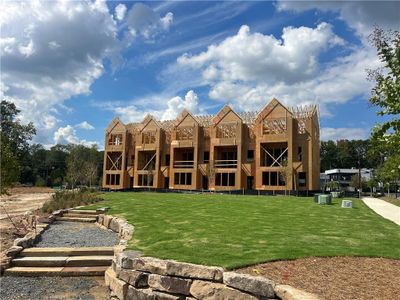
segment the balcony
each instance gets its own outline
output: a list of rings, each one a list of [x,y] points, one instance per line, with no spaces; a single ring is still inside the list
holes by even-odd
[[[214,149],[214,167],[217,168],[237,168],[238,163],[237,158],[237,147],[235,146],[216,146]]]
[[[192,147],[188,148],[178,148],[174,149],[174,156],[173,167],[176,168],[193,168],[194,166],[194,149],[195,148]]]
[[[117,171],[122,170],[122,161],[123,153],[121,152],[107,152],[106,155],[106,170],[109,171]]]
[[[261,143],[260,146],[260,166],[263,167],[283,167],[287,164],[288,156],[288,146],[287,142],[283,142],[285,143]]]
[[[155,170],[156,160],[156,151],[141,151],[137,154],[139,155],[138,159],[138,171],[151,171]]]

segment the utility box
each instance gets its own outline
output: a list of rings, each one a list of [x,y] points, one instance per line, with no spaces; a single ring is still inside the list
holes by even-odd
[[[341,207],[344,208],[352,208],[352,201],[350,200],[343,200],[342,203]]]
[[[325,194],[316,193],[318,194],[314,194],[314,202],[317,203],[320,201],[318,200],[320,195],[324,195]]]
[[[319,195],[318,198],[318,204],[323,205],[327,205],[332,204],[332,195],[328,194],[323,194],[325,195]]]

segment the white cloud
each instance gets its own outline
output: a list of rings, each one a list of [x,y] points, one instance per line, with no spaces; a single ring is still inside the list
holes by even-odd
[[[54,134],[54,143],[57,144],[81,144],[87,146],[98,145],[98,143],[94,141],[88,141],[84,139],[81,140],[77,137],[75,129],[70,125],[65,126],[67,127],[62,127],[58,128],[56,132]]]
[[[27,58],[32,55],[35,51],[34,49],[33,42],[31,39],[28,44],[25,46],[21,45],[18,47],[20,54],[21,54]]]
[[[138,106],[134,105],[130,105],[124,106],[126,105],[122,106],[118,106],[110,108],[109,110],[112,110],[122,121],[126,123],[133,122],[140,122],[144,119],[147,114],[156,115],[159,113],[156,111],[145,109],[140,109]]]
[[[386,29],[391,29],[396,30],[400,29],[399,19],[400,5],[400,1],[278,1],[276,5],[278,10],[283,11],[292,11],[299,12],[313,9],[317,9],[323,11],[338,11],[340,19],[344,20],[348,25],[356,31],[358,35],[364,38],[370,34],[373,26],[377,25]]]
[[[91,124],[86,121],[84,121],[76,125],[76,127],[87,130],[94,130],[95,128],[95,127],[91,125]]]
[[[212,86],[209,94],[212,99],[220,101],[231,101],[241,109],[257,109],[264,105],[265,102],[274,97],[279,99],[288,105],[295,105],[315,103],[320,104],[322,110],[327,112],[325,105],[332,103],[345,103],[357,96],[367,96],[370,92],[372,83],[366,80],[366,69],[381,66],[373,49],[359,49],[359,50],[347,56],[338,59],[323,70],[313,78],[300,82],[289,84],[282,82],[271,84],[260,82],[254,84],[246,82],[244,83],[234,83],[223,81],[219,82]]]
[[[48,130],[54,129],[58,122],[57,118],[52,115],[44,115],[42,119],[42,123],[41,127],[42,127],[47,130]]]
[[[52,41],[48,43],[50,49],[55,50],[59,48],[60,47],[61,47],[56,41]]]
[[[376,53],[372,48],[366,47],[353,48],[351,53],[342,57],[338,57],[332,61],[321,66],[318,62],[319,55],[328,47],[335,45],[343,45],[343,41],[333,33],[330,25],[323,23],[313,29],[304,27],[296,28],[288,27],[283,30],[282,41],[272,36],[268,36],[258,33],[250,33],[248,26],[242,26],[237,34],[227,38],[219,44],[211,45],[206,51],[194,56],[184,55],[178,58],[176,65],[181,74],[187,68],[198,70],[203,79],[203,85],[210,85],[209,97],[214,100],[226,103],[230,103],[240,110],[258,110],[274,96],[288,105],[300,105],[318,103],[325,115],[330,115],[325,104],[332,103],[344,103],[355,97],[369,93],[371,85],[366,79],[365,69],[378,67],[379,63]]]
[[[82,94],[89,94],[91,86],[105,71],[104,61],[109,58],[114,68],[119,60],[121,51],[131,44],[132,36],[129,43],[117,38],[132,29],[139,33],[153,38],[156,32],[168,29],[173,19],[172,14],[166,14],[165,18],[160,18],[147,6],[143,4],[137,4],[129,11],[119,27],[116,23],[116,19],[121,21],[124,9],[122,5],[117,9],[115,18],[109,10],[106,2],[101,0],[91,1],[1,1],[0,6],[0,17],[1,33],[0,46],[2,69],[0,96],[15,103],[21,111],[21,121],[26,122],[33,121],[37,129],[35,141],[47,144],[51,143],[48,137],[53,134],[58,122],[56,116],[65,111],[64,101],[74,96]],[[141,15],[145,10],[148,15]]]
[[[104,2],[43,1],[17,2],[3,1],[0,8],[1,14],[2,37],[1,48],[2,74],[1,79],[2,89],[2,97],[12,101],[21,109],[21,118],[24,122],[33,121],[38,131],[36,141],[48,143],[48,137],[58,123],[54,113],[63,101],[75,95],[89,93],[91,84],[102,75],[104,69],[103,64],[103,59],[110,56],[117,42],[115,23]]]
[[[63,144],[70,143],[77,144],[79,143],[79,139],[76,137],[76,133],[73,127],[69,125],[65,126],[67,127],[60,127],[54,134],[54,140],[56,144]]]
[[[171,98],[167,103],[168,108],[167,109],[162,115],[161,119],[164,120],[171,120],[176,118],[182,110],[186,109],[192,113],[195,114],[199,113],[199,99],[196,93],[192,90],[190,90],[186,94],[184,99],[178,96]]]
[[[325,117],[333,115],[328,109],[328,104],[345,103],[358,96],[365,96],[370,93],[372,83],[366,80],[366,69],[373,69],[380,66],[376,52],[372,47],[362,46],[356,47],[345,44],[342,39],[334,34],[330,25],[326,23],[322,23],[315,28],[302,27],[298,28],[288,27],[283,30],[282,40],[259,33],[251,33],[248,26],[242,26],[237,34],[227,38],[220,43],[209,46],[208,50],[196,55],[184,55],[178,58],[176,64],[170,68],[169,78],[176,78],[190,70],[198,72],[198,76],[187,76],[186,82],[191,82],[191,77],[202,78],[201,85],[210,87],[209,94],[210,99],[220,102],[232,104],[238,110],[256,110],[262,108],[273,96],[290,106],[316,103]],[[318,57],[328,48],[335,45],[349,47],[350,53],[344,56],[339,56],[321,65]]]
[[[173,14],[172,12],[168,12],[165,16],[160,19],[160,21],[161,25],[164,30],[168,30],[172,24],[173,22]]]
[[[348,140],[352,140],[367,139],[369,135],[369,130],[365,128],[340,128],[322,127],[321,130],[321,140],[335,140],[333,141],[346,139]]]
[[[146,39],[153,39],[157,35],[163,30],[168,30],[171,25],[173,21],[173,15],[170,11],[163,17],[161,17],[156,13],[148,6],[144,4],[140,3],[135,3],[131,9],[127,13],[123,26],[127,27],[128,30],[125,36],[126,40],[124,41],[128,44],[132,42],[132,38],[137,38],[135,37],[140,36]]]
[[[127,9],[127,7],[125,5],[120,3],[120,4],[117,5],[115,9],[115,16],[118,21],[122,21],[124,19]]]
[[[134,122],[140,122],[149,114],[160,120],[171,120],[176,118],[182,110],[186,109],[195,114],[202,113],[203,111],[199,106],[199,99],[197,94],[193,90],[189,90],[186,94],[184,98],[177,96],[173,97],[166,101],[165,95],[154,95],[154,96],[142,99],[137,99],[129,105],[123,105],[117,102],[111,102],[99,104],[100,103],[94,103],[93,105],[103,109],[111,111],[125,123]],[[149,106],[149,103],[154,103],[153,107]]]
[[[271,82],[282,81],[291,83],[301,81],[314,75],[318,70],[318,57],[325,50],[330,47],[343,44],[343,40],[333,33],[331,25],[322,22],[315,29],[306,27],[293,28],[287,27],[283,29],[282,40],[277,39],[271,35],[264,35],[260,33],[252,33],[247,25],[242,26],[236,35],[227,38],[219,44],[209,46],[207,51],[193,56],[186,54],[178,58],[178,65],[204,69],[203,76],[210,81],[223,79],[230,82],[241,80],[247,81],[258,80]]]

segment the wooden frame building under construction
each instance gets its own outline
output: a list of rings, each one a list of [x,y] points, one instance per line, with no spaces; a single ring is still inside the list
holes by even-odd
[[[315,191],[320,189],[320,153],[318,111],[314,105],[304,107],[288,108],[274,98],[259,113],[237,113],[228,106],[223,107],[215,116],[195,116],[185,109],[176,120],[158,121],[148,114],[141,123],[124,124],[118,119],[114,119],[106,129],[104,159],[103,188],[115,190],[139,188],[197,190],[224,191],[228,190],[303,191]]]

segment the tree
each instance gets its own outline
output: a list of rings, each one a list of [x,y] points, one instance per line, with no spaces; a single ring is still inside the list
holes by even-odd
[[[8,144],[1,141],[1,156],[0,154],[1,161],[0,166],[1,172],[0,177],[1,175],[0,181],[1,179],[0,186],[0,194],[7,193],[7,188],[13,185],[18,180],[19,170],[19,166],[18,161],[16,157]]]
[[[390,186],[392,185],[396,187],[400,179],[400,155],[399,153],[395,153],[387,158],[382,166],[378,168],[377,172],[377,176],[379,180],[383,182],[388,188],[389,193],[390,191]]]
[[[83,166],[83,171],[85,176],[84,181],[86,184],[89,183],[90,188],[92,185],[96,180],[98,172],[98,153],[97,149],[94,145],[93,147],[87,150],[86,151],[86,160]]]
[[[372,133],[372,137],[379,142],[399,152],[400,140],[400,53],[400,33],[397,31],[386,31],[376,27],[373,32],[369,37],[372,44],[376,47],[380,60],[384,66],[378,69],[368,71],[368,75],[369,79],[375,82],[375,86],[372,90],[371,96],[369,100],[371,104],[380,108],[377,115],[384,116],[388,116],[389,120],[383,122],[375,127]]]
[[[338,140],[337,142],[338,156],[338,162],[343,166],[339,168],[348,168],[355,167],[357,162],[352,159],[351,146],[351,141],[345,140]]]
[[[23,154],[29,150],[29,140],[31,140],[36,133],[36,130],[31,122],[26,125],[22,125],[17,117],[20,112],[16,107],[14,103],[3,100],[1,103],[1,132],[2,142],[7,142],[20,160]]]
[[[366,182],[366,186],[370,189],[370,194],[372,197],[374,190],[375,189],[379,186],[379,183],[376,177],[373,177]]]
[[[325,187],[329,189],[329,191],[339,191],[340,189],[340,183],[337,181],[330,181],[326,183]]]
[[[285,195],[286,195],[286,191],[288,188],[288,181],[289,183],[292,176],[292,170],[291,166],[288,165],[288,160],[286,159],[285,158],[282,162],[282,166],[280,171],[279,174],[280,180],[283,182],[285,182],[285,187],[286,187],[285,191]],[[297,191],[297,187],[298,183],[296,182],[294,185],[294,190]]]
[[[17,118],[17,116],[20,112],[13,103],[3,100],[2,100],[0,105],[1,119],[0,135],[1,145],[1,167],[0,190],[1,193],[5,193],[9,187],[13,185],[17,181],[18,181],[21,170],[21,165],[22,159],[29,149],[29,145],[28,141],[31,140],[36,131],[32,123],[23,126]]]
[[[382,164],[378,169],[378,178],[389,188],[391,183],[397,184],[400,178],[400,76],[400,33],[397,31],[385,31],[380,28],[375,28],[373,32],[370,36],[370,41],[376,48],[380,59],[383,64],[382,68],[368,71],[368,75],[369,79],[375,82],[375,86],[372,90],[370,99],[369,100],[371,104],[380,108],[378,115],[383,116],[387,116],[389,120],[383,122],[375,127],[372,131],[372,144],[373,148],[370,152],[379,153],[383,160]]]
[[[320,153],[321,161],[321,172],[331,169],[338,168],[352,168],[360,166],[363,168],[377,168],[382,160],[381,156],[382,154],[378,151],[372,151],[374,143],[370,140],[344,140],[334,141],[328,140],[330,141],[321,141]]]
[[[70,145],[70,149],[69,154],[67,160],[67,179],[73,189],[83,178],[84,180],[83,169],[84,159],[82,155],[83,149],[86,148],[82,145]]]
[[[52,185],[59,185],[63,184],[66,176],[67,168],[67,160],[69,148],[65,145],[59,145],[59,144],[52,147],[47,151],[46,160],[46,164],[50,169],[50,180]]]
[[[330,141],[321,141],[320,153],[321,161],[321,171],[323,172],[326,170],[332,169],[333,168],[340,167],[338,163],[338,153],[337,146],[334,141],[328,140]]]
[[[69,182],[73,188],[78,184],[87,184],[92,185],[93,181],[94,183],[98,177],[98,167],[103,158],[99,156],[96,146],[90,148],[82,145],[68,145],[69,153],[67,160],[67,178]]]
[[[356,190],[360,190],[365,189],[366,186],[367,188],[367,183],[364,178],[360,177],[359,174],[355,174],[357,175],[353,175],[351,178],[350,186],[355,188]]]

